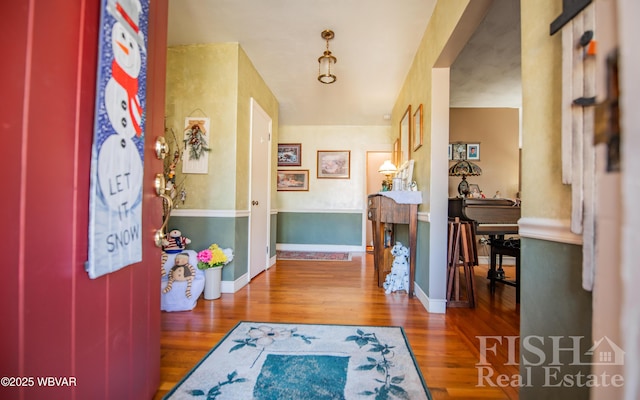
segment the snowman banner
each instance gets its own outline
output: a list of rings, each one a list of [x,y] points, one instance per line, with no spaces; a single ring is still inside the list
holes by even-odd
[[[90,210],[89,233],[89,255],[86,267],[90,278],[96,278],[142,260],[142,200],[145,96],[146,90],[146,50],[145,39],[147,35],[149,0],[102,0],[98,63],[96,109],[91,164]]]

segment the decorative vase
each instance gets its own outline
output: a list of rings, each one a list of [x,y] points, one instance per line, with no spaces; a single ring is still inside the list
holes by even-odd
[[[213,268],[209,268],[204,270],[205,277],[204,298],[208,300],[216,299],[221,297],[221,279],[222,267],[217,267]]]

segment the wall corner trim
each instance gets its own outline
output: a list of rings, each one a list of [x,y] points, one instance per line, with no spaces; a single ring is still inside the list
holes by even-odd
[[[251,214],[249,210],[219,210],[197,209],[175,209],[171,211],[171,217],[212,217],[225,218],[247,217]]]
[[[567,219],[559,219],[539,218],[527,217],[522,218],[518,221],[519,229],[519,234],[521,237],[537,239],[562,243],[579,245],[583,245],[582,236],[571,232],[571,222]]]
[[[421,303],[426,310],[430,313],[435,313],[442,314],[446,313],[446,299],[430,299],[417,283],[415,283],[414,288],[415,295]]]

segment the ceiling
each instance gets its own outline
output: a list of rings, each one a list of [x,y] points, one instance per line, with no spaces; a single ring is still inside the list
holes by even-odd
[[[435,0],[324,0],[169,0],[168,46],[188,44],[226,42],[238,42],[280,103],[279,123],[285,125],[388,125],[388,119],[434,8]],[[495,0],[492,10],[451,68],[451,106],[460,107],[519,107],[520,96],[519,27],[519,2],[512,0]],[[318,82],[318,60],[327,46],[320,34],[325,29],[334,30],[335,38],[329,42],[330,50],[337,58],[335,83],[327,85]],[[485,100],[488,93],[493,100]]]

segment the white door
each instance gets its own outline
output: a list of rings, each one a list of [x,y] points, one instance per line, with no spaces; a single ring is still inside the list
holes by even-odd
[[[249,261],[249,267],[250,279],[266,269],[269,261],[269,194],[270,172],[270,141],[272,121],[268,115],[252,97],[251,102],[251,156],[250,160],[251,166],[250,187],[250,232],[249,244],[250,248]]]

